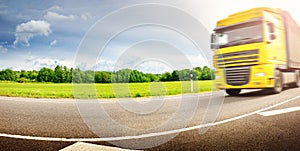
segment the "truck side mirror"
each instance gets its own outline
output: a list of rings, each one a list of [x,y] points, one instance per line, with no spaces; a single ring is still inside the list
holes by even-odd
[[[216,43],[216,36],[213,32],[213,34],[211,34],[211,49],[213,50],[218,48],[218,45]]]
[[[216,39],[216,35],[214,34],[215,33],[211,34],[211,43],[215,43]]]

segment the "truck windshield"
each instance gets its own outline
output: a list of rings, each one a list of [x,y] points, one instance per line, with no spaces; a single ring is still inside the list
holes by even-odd
[[[239,45],[253,43],[261,42],[263,41],[262,26],[262,22],[260,22],[256,21],[258,22],[253,22],[241,24],[233,26],[226,27],[216,30],[215,36],[214,43],[218,45],[219,48],[221,48]]]

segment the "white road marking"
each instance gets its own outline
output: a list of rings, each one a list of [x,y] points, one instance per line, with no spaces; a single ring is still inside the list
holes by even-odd
[[[192,94],[184,94],[174,95],[162,97],[154,97],[134,98],[125,98],[117,99],[119,98],[107,99],[98,99],[98,101],[96,101],[92,99],[78,99],[80,100],[72,99],[58,99],[32,98],[11,97],[6,97],[0,96],[0,102],[3,101],[26,102],[30,103],[34,102],[33,103],[39,102],[37,103],[59,103],[57,104],[64,103],[88,103],[98,103],[105,104],[119,102],[125,102],[134,100],[142,102],[154,101],[158,100],[159,102],[161,99],[168,100],[178,99],[185,98],[190,98],[197,97],[212,96],[213,94],[213,92],[203,92],[205,93],[196,94],[190,93]],[[220,92],[215,92],[218,93]]]
[[[299,96],[294,97],[285,101],[281,102],[265,108],[249,113],[239,116],[224,120],[213,123],[211,123],[203,124],[191,127],[174,130],[172,130],[161,132],[151,133],[138,135],[136,136],[123,136],[117,137],[97,138],[59,138],[45,137],[27,136],[8,134],[0,133],[0,137],[14,138],[19,139],[35,140],[46,141],[54,141],[73,142],[78,142],[78,141],[82,142],[86,141],[91,142],[108,141],[127,140],[134,139],[138,139],[152,137],[165,135],[174,134],[187,131],[203,128],[211,126],[214,126],[227,123],[230,122],[247,117],[270,109],[276,107],[294,100],[300,98],[300,94]]]
[[[298,111],[300,110],[300,106],[296,106],[298,107],[293,107],[282,109],[269,111],[257,113],[260,115],[265,116],[272,116],[282,114],[293,112]]]

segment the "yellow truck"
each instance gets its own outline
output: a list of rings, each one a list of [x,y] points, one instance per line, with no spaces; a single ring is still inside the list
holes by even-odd
[[[268,89],[273,93],[280,93],[285,86],[300,87],[300,81],[299,73],[300,69],[300,28],[298,25],[289,14],[289,13],[280,9],[268,8],[262,7],[264,8],[255,8],[230,15],[226,18],[217,22],[216,27],[211,37],[211,47],[214,52],[213,60],[215,71],[215,79],[217,88],[221,89],[225,89],[227,94],[232,95],[238,95],[242,89]]]

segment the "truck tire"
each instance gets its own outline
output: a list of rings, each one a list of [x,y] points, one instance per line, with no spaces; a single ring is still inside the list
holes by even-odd
[[[270,89],[271,93],[276,94],[277,94],[281,92],[283,88],[283,78],[282,74],[279,70],[275,70],[275,83],[273,88]]]
[[[296,78],[295,82],[290,85],[290,87],[300,87],[300,74],[298,70],[296,71],[295,72],[295,77],[296,75],[295,80]]]
[[[229,95],[234,96],[240,95],[239,94],[241,91],[241,89],[226,89],[226,93]]]

